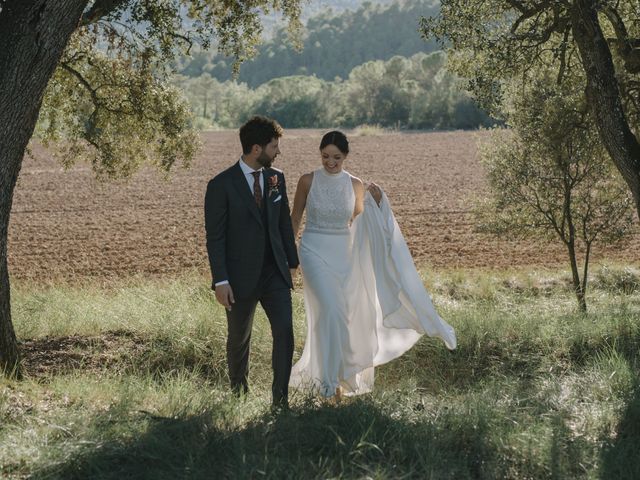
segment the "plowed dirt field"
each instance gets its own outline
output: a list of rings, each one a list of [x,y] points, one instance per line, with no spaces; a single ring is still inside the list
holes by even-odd
[[[99,183],[87,165],[82,164],[65,171],[44,148],[34,145],[32,158],[25,158],[15,195],[9,234],[9,261],[12,278],[46,279],[90,277],[119,277],[137,274],[158,276],[175,274],[190,269],[208,271],[203,221],[203,197],[208,180],[215,174],[235,162],[239,156],[240,147],[236,132],[208,132],[203,134],[203,149],[190,169],[177,168],[168,179],[153,169],[144,169],[127,181]],[[476,154],[477,132],[445,132],[441,133],[393,133],[376,136],[351,136],[351,151],[344,168],[366,181],[373,180],[384,187],[417,264],[439,268],[510,267],[524,265],[565,266],[565,253],[562,248],[532,241],[514,241],[476,233],[469,210],[469,196],[482,192],[485,182]],[[314,130],[288,130],[281,142],[282,154],[273,166],[283,169],[287,176],[289,197],[292,203],[297,177],[320,166],[318,147],[322,132]],[[594,261],[639,262],[640,234],[636,233],[623,244],[605,249],[595,245]]]

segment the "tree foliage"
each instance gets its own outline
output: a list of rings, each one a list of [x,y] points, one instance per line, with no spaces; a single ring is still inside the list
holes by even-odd
[[[142,163],[156,164],[167,171],[179,159],[188,162],[194,155],[198,144],[196,131],[191,128],[191,111],[177,89],[159,80],[150,67],[135,67],[135,73],[125,59],[109,56],[100,51],[93,51],[78,35],[67,51],[46,92],[40,116],[39,137],[45,143],[56,146],[61,160],[67,166],[82,160],[89,161],[100,175],[128,176]]]
[[[449,51],[453,71],[468,79],[468,89],[494,115],[498,115],[503,107],[504,87],[513,78],[523,85],[530,85],[538,71],[551,70],[558,85],[579,77],[580,87],[586,93],[593,121],[604,145],[634,195],[636,208],[640,213],[640,51],[640,4],[635,0],[487,0],[479,2],[468,0],[442,0],[440,15],[423,19],[422,30],[426,38],[437,37]]]
[[[287,40],[288,32],[284,29],[278,30],[272,38],[257,48],[257,55],[242,65],[238,80],[254,88],[277,77],[301,75],[314,76],[327,81],[332,81],[337,77],[345,79],[356,66],[375,60],[387,60],[396,55],[408,57],[420,52],[430,52],[438,49],[435,42],[424,43],[418,32],[420,15],[436,13],[439,7],[438,2],[431,0],[419,0],[410,2],[396,2],[386,5],[366,1],[354,11],[345,11],[337,14],[329,10],[309,18],[301,39],[302,49],[298,49]],[[198,77],[204,72],[221,81],[232,79],[233,72],[230,67],[233,61],[229,56],[212,52],[193,52],[192,56],[179,57],[176,68],[181,74],[191,77]]]
[[[516,77],[526,81],[528,72],[540,68],[551,68],[558,84],[570,77],[574,70],[583,71],[578,46],[573,35],[572,9],[579,8],[573,0],[487,0],[480,2],[461,0],[443,0],[439,15],[422,18],[422,32],[428,38],[435,36],[448,48],[452,62],[449,66],[461,76],[468,79],[468,86],[485,107],[495,114],[500,112],[504,82]],[[636,0],[600,1],[600,18],[608,20],[602,22],[604,34],[616,57],[622,95],[631,125],[636,129],[640,126],[640,99],[638,90],[640,78],[640,8]],[[584,89],[588,80],[582,75]]]
[[[80,26],[70,40],[45,94],[37,132],[41,140],[53,147],[65,166],[83,160],[89,161],[100,176],[129,176],[143,163],[155,164],[167,172],[178,160],[187,165],[196,153],[199,143],[190,108],[182,93],[168,81],[172,73],[171,65],[175,58],[194,47],[209,48],[214,37],[219,50],[233,56],[235,66],[255,53],[255,47],[261,36],[260,13],[281,7],[290,20],[289,33],[299,33],[299,4],[294,1],[249,2],[217,2],[208,0],[153,2],[131,1],[96,2],[84,15]]]
[[[255,112],[275,117],[286,127],[323,127],[338,126],[353,127],[363,124],[378,124],[382,126],[421,129],[475,128],[490,125],[493,121],[476,106],[470,97],[463,91],[459,80],[445,70],[446,57],[441,51],[428,54],[420,53],[408,58],[396,56],[387,61],[370,61],[354,68],[346,80],[326,81],[313,76],[292,76],[273,79],[255,89],[230,81],[220,82],[206,75],[196,79],[180,76],[175,79],[176,83],[186,94],[198,119],[198,126],[233,128]],[[201,115],[206,109],[208,116]]]
[[[572,81],[558,86],[553,78],[543,73],[525,89],[513,86],[506,91],[508,121],[511,131],[500,130],[494,131],[489,142],[481,150],[481,159],[487,171],[491,195],[477,207],[477,215],[482,229],[489,232],[523,236],[545,237],[561,241],[567,249],[577,299],[582,310],[586,310],[586,291],[589,259],[593,242],[612,243],[622,238],[629,230],[632,220],[632,198],[624,184],[615,171],[599,138],[584,94]],[[578,257],[583,259],[582,274],[578,268]]]

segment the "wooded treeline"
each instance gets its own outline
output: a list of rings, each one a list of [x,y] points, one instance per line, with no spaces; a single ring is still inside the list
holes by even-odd
[[[355,10],[347,10],[338,14],[330,10],[312,17],[308,20],[302,40],[302,50],[298,51],[288,38],[287,27],[281,27],[269,41],[257,47],[255,58],[244,61],[237,80],[254,88],[274,78],[296,75],[312,75],[331,82],[337,77],[345,79],[355,67],[372,60],[387,60],[396,55],[409,57],[419,52],[432,52],[439,48],[434,40],[425,41],[419,34],[419,20],[421,16],[436,15],[439,10],[439,2],[432,0],[418,0],[410,2],[399,1],[389,4],[382,4],[366,2]],[[231,80],[234,58],[219,54],[213,50],[205,52],[192,52],[192,55],[178,58],[175,67],[180,74],[190,77],[198,77],[205,73],[220,81]]]
[[[417,129],[467,129],[490,125],[493,121],[474,104],[469,95],[463,91],[457,78],[445,70],[446,57],[441,51],[428,54],[418,53],[409,58],[395,56],[387,61],[370,61],[354,68],[345,80],[326,81],[315,76],[291,76],[273,79],[256,88],[232,81],[221,82],[207,74],[194,78],[180,76],[175,79],[176,85],[184,91],[191,104],[198,128],[235,128],[256,112],[276,118],[287,128],[319,128],[333,126],[353,127],[364,124],[375,124],[387,127]]]

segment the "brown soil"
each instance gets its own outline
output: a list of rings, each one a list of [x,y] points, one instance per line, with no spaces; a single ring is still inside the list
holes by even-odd
[[[203,134],[204,148],[190,169],[177,168],[168,180],[154,169],[144,169],[127,182],[98,182],[87,165],[77,165],[66,172],[47,151],[35,144],[32,158],[25,158],[15,195],[9,235],[9,260],[12,277],[38,280],[121,277],[133,274],[154,275],[176,274],[192,268],[206,273],[208,268],[203,223],[203,198],[207,182],[211,177],[237,160],[240,148],[236,132],[212,132]],[[482,192],[485,182],[476,154],[476,132],[444,132],[440,133],[397,133],[378,136],[353,136],[346,169],[366,181],[375,181],[384,188],[417,263],[439,268],[506,267],[525,265],[565,266],[565,255],[563,248],[532,241],[513,241],[476,233],[469,210],[469,196]],[[318,144],[322,132],[315,130],[292,130],[286,132],[281,144],[282,153],[275,165],[286,172],[291,203],[298,176],[319,166]],[[640,235],[636,232],[625,244],[603,250],[596,245],[594,259],[637,263]]]

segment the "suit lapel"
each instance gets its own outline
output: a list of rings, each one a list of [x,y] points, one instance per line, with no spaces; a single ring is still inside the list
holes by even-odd
[[[233,182],[236,189],[240,197],[245,203],[258,222],[262,225],[262,216],[255,202],[255,200],[249,189],[247,181],[239,163],[237,163],[234,169]]]
[[[269,190],[269,177],[278,175],[273,171],[269,169],[264,169],[263,173],[265,196],[265,202],[267,210],[267,216],[269,224],[275,224],[274,221],[277,217],[276,213],[275,215],[276,206],[273,202]]]

